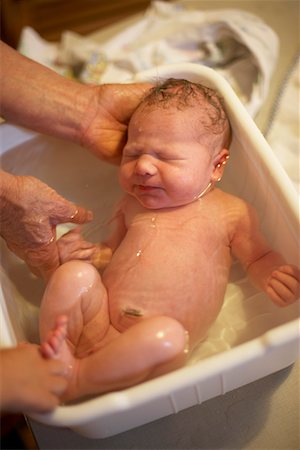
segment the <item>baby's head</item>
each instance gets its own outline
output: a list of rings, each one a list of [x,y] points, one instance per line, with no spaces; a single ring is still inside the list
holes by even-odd
[[[120,171],[120,182],[125,191],[134,196],[147,208],[161,208],[172,207],[187,204],[200,197],[203,192],[207,192],[213,184],[221,179],[226,161],[228,157],[231,134],[230,124],[225,111],[222,99],[211,89],[199,84],[180,79],[168,79],[163,83],[151,89],[141,102],[133,114],[128,127],[128,136],[127,143],[124,148]]]
[[[229,148],[231,140],[231,128],[229,120],[226,113],[223,99],[218,95],[216,91],[199,83],[194,83],[184,79],[179,79],[169,78],[162,83],[155,86],[149,91],[136,109],[136,113],[145,114],[145,121],[149,112],[158,109],[167,110],[174,108],[180,111],[185,111],[193,117],[193,124],[201,140],[205,139],[212,146],[212,150],[218,150],[218,148]]]

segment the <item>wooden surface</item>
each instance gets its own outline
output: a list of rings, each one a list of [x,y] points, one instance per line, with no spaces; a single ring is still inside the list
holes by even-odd
[[[17,47],[21,31],[24,26],[30,26],[34,29],[45,39],[51,41],[59,41],[62,31],[67,30],[71,30],[83,34],[87,34],[116,22],[138,12],[145,10],[150,3],[150,0],[1,0],[1,39],[13,46]]]

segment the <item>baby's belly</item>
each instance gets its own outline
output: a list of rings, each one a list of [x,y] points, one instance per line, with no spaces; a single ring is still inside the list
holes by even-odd
[[[174,245],[164,245],[156,240],[143,248],[131,244],[127,247],[116,252],[108,268],[104,274],[103,279],[108,291],[111,323],[119,331],[123,331],[138,321],[155,315],[166,315],[176,319],[189,331],[192,344],[205,335],[209,327],[215,319],[222,305],[230,264],[230,256],[228,251],[220,250],[208,258],[206,252],[196,251],[194,245],[187,244],[183,247],[174,242]]]

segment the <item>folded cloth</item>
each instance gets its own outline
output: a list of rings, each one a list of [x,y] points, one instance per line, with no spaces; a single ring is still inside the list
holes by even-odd
[[[278,57],[279,43],[277,36],[272,29],[259,18],[244,11],[229,9],[204,11],[187,9],[184,3],[168,3],[154,0],[142,19],[104,43],[93,55],[82,74],[82,80],[89,82],[110,82],[125,81],[141,71],[161,65],[182,62],[190,62],[204,64],[214,68],[222,74],[230,83],[245,105],[252,116],[256,114],[265,99],[269,89],[270,79]]]
[[[75,67],[81,81],[88,83],[127,82],[135,74],[147,69],[166,64],[185,62],[191,62],[207,65],[216,69],[228,80],[252,116],[257,113],[267,95],[271,77],[278,55],[278,39],[274,31],[259,18],[245,11],[229,9],[202,11],[197,9],[189,10],[184,2],[168,3],[161,1],[153,1],[142,17],[109,40],[98,44],[96,33],[89,37],[83,37],[67,31],[63,33],[61,41],[58,45],[53,66],[58,70],[67,65]],[[30,57],[34,58],[32,40],[38,41],[38,55],[41,62],[41,41],[27,28],[22,32],[20,50],[26,53],[31,48]],[[53,47],[48,47],[45,41],[44,57],[48,66],[50,54],[54,54]]]

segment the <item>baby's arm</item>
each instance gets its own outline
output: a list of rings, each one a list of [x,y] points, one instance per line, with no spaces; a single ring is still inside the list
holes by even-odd
[[[254,285],[264,291],[270,298],[273,302],[279,306],[286,306],[292,303],[298,299],[300,294],[300,271],[297,267],[287,264],[282,256],[271,248],[267,243],[260,230],[260,226],[256,212],[253,208],[241,201],[239,218],[237,221],[237,226],[233,236],[231,244],[233,254],[239,259],[249,276]]]

